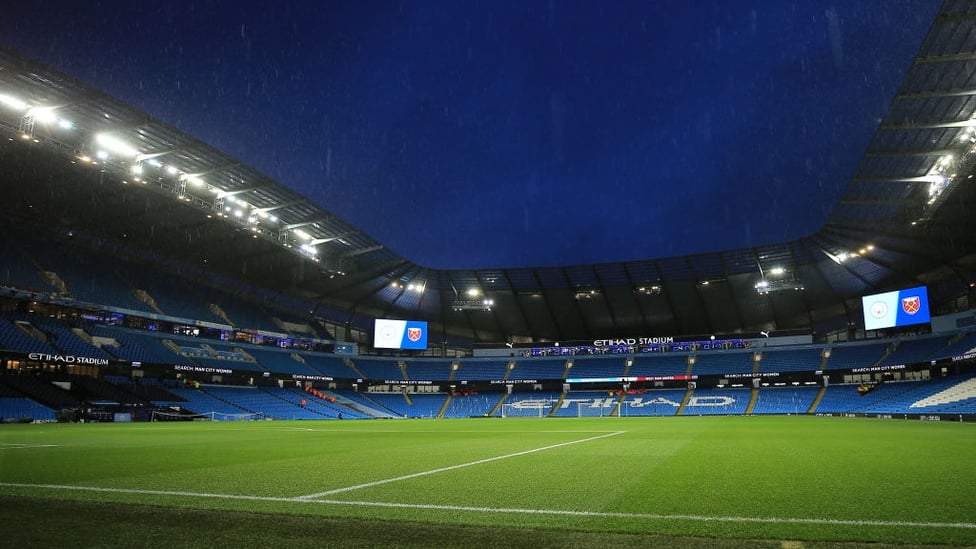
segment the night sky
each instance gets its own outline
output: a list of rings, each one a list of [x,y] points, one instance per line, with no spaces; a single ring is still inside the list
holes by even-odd
[[[18,2],[0,14],[0,43],[45,63],[185,131],[304,194],[411,261],[437,269],[561,265],[652,258],[766,244],[800,237],[819,229],[854,170],[941,4],[936,0],[736,1],[418,1],[410,2],[56,2]]]

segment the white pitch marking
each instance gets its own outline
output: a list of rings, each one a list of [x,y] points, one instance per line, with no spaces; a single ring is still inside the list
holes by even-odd
[[[600,430],[500,430],[496,431],[474,430],[449,430],[451,431],[426,429],[422,430],[408,430],[410,431],[392,429],[362,430],[350,428],[318,428],[296,427],[281,427],[277,429],[284,431],[338,433],[349,433],[366,435],[371,434],[386,434],[425,433],[448,434],[468,433],[481,434],[536,434],[540,433],[553,434],[581,434],[606,433],[606,431]]]
[[[400,476],[316,493],[302,496],[298,499],[310,499],[367,488],[389,483],[421,477],[496,461],[530,454],[557,448],[597,440],[622,434],[626,431],[617,431],[598,436],[566,442],[488,458],[430,470]]]
[[[0,487],[40,489],[162,496],[193,497],[200,498],[310,504],[367,507],[489,513],[635,519],[640,520],[777,524],[807,524],[837,526],[897,527],[976,530],[976,523],[954,522],[890,521],[885,520],[772,517],[758,517],[687,515],[677,514],[673,515],[657,514],[546,509],[502,508],[382,502],[330,500],[312,500],[301,497],[282,497],[188,492],[46,484],[10,483],[0,482]]]
[[[0,450],[17,449],[45,448],[56,447],[59,445],[51,444],[14,444],[16,443],[4,444],[0,443]]]

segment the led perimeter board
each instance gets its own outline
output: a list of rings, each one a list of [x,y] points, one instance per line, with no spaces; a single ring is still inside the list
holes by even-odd
[[[919,324],[930,322],[930,314],[927,290],[925,286],[918,287],[864,296],[862,302],[865,330],[874,330]]]
[[[374,348],[422,350],[427,349],[427,339],[428,323],[423,321],[405,320],[376,319],[374,327]]]

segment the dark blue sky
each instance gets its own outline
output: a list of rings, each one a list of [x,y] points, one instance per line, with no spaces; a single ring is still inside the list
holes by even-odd
[[[336,213],[409,260],[439,269],[574,264],[677,255],[778,242],[806,235],[820,227],[852,173],[940,6],[935,0],[743,1],[419,1],[411,2],[92,2],[52,7],[42,2],[6,6],[0,21],[0,43],[43,61],[171,124],[262,171]]]

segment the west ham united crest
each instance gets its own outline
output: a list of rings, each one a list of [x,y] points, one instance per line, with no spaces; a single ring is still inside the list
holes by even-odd
[[[422,328],[414,328],[412,327],[407,329],[407,336],[410,341],[415,342],[419,341],[422,336]]]
[[[920,307],[920,296],[913,296],[901,299],[902,309],[906,314],[910,315],[914,315],[919,311]]]

